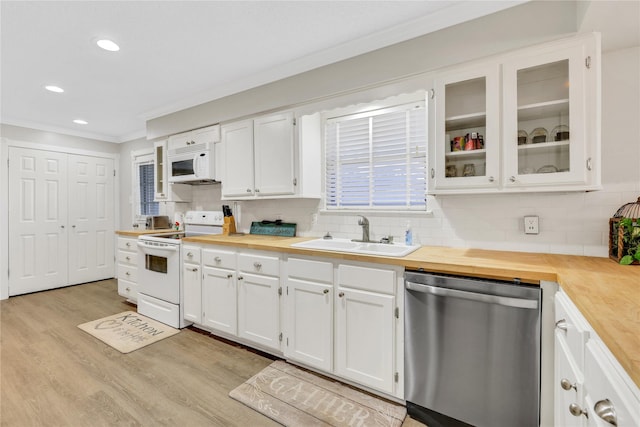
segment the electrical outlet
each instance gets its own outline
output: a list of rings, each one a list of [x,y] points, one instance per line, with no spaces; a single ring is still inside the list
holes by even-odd
[[[525,216],[524,219],[524,226],[525,234],[539,234],[539,217],[537,216]]]

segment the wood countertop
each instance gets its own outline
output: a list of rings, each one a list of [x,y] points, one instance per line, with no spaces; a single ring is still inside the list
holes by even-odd
[[[408,269],[422,269],[426,271],[505,280],[517,278],[527,283],[538,283],[542,281],[557,282],[569,296],[638,387],[640,387],[640,266],[622,266],[607,258],[472,249],[425,246],[404,257],[398,258],[317,250],[291,247],[291,244],[312,239],[300,237],[295,238],[253,235],[209,235],[183,239],[187,243],[203,243],[331,258],[402,266]]]

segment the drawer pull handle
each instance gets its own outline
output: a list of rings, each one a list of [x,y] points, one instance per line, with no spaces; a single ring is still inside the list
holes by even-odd
[[[582,409],[579,405],[573,403],[569,405],[569,412],[574,416],[579,417],[584,414],[588,419],[588,413]]]
[[[337,295],[341,298],[344,297],[344,292],[341,292]]]
[[[253,265],[256,269],[260,269],[262,266],[263,265],[259,262],[254,262]]]
[[[568,327],[567,328],[567,323],[565,319],[559,319],[555,324],[556,329],[567,331]]]
[[[328,294],[329,293],[329,289],[324,289],[323,292],[323,294]]]
[[[613,403],[608,399],[604,399],[597,402],[594,406],[594,410],[596,414],[602,419],[608,423],[613,426],[617,426],[617,418]]]
[[[561,388],[568,391],[574,388],[577,392],[577,387],[576,385],[571,383],[568,379],[564,378],[560,381]]]
[[[216,263],[220,263],[221,262],[221,258],[218,256],[217,255],[214,259],[214,260]]]

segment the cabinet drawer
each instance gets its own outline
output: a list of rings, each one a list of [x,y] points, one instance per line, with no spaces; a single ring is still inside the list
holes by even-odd
[[[375,268],[349,265],[340,265],[338,271],[338,284],[340,286],[382,293],[395,294],[395,288],[396,276],[395,271]]]
[[[247,253],[249,254],[238,254],[238,270],[242,271],[275,276],[279,276],[279,257],[270,256],[253,254]]]
[[[595,421],[597,426],[608,426],[612,424],[605,421],[602,416],[597,413],[596,408],[601,409],[607,405],[613,410],[619,427],[634,426],[640,425],[640,402],[625,381],[622,375],[626,375],[613,359],[613,355],[609,351],[602,343],[591,338],[586,346],[585,357],[585,381],[587,389],[586,408],[589,413],[589,419]],[[632,379],[627,378],[630,384]]]
[[[118,254],[117,259],[118,263],[128,265],[135,267],[137,266],[137,252],[133,252],[122,250],[118,250]]]
[[[328,262],[293,258],[289,258],[287,262],[287,277],[311,280],[315,282],[322,282],[330,284],[333,284],[333,263]]]
[[[589,328],[588,324],[568,297],[564,292],[560,291],[556,293],[555,302],[555,312],[556,331],[565,338],[569,350],[574,359],[579,370],[584,372],[584,347],[586,342],[589,337]]]
[[[117,240],[118,249],[137,252],[137,239],[119,237]]]
[[[183,246],[182,250],[183,258],[183,262],[188,263],[197,264],[201,264],[201,251],[199,247],[189,246]]]
[[[202,252],[202,263],[206,266],[231,269],[236,270],[236,255],[235,251],[230,251],[214,249],[203,249]]]
[[[118,264],[118,273],[117,277],[120,279],[137,283],[137,267],[133,267],[129,265],[123,264]]]
[[[119,295],[132,300],[137,300],[137,284],[133,282],[128,281],[119,279],[118,282],[118,291]]]

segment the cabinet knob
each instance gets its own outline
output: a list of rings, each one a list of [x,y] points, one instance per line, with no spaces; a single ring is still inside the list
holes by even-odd
[[[489,182],[494,182],[495,180],[493,176],[489,176],[488,179]]]
[[[130,292],[130,287],[126,287],[125,291],[126,290],[128,292]]]
[[[578,417],[582,415],[585,415],[588,419],[588,413],[582,409],[579,405],[573,403],[569,405],[569,412],[574,416]]]
[[[127,242],[126,245],[128,247],[132,246],[131,245],[130,242]],[[64,226],[63,227],[64,229]]]
[[[257,193],[261,192],[260,191],[260,190],[256,188],[255,191]]]
[[[63,225],[61,225],[60,228],[63,229],[66,227]],[[127,242],[127,247],[129,245]]]
[[[596,414],[602,419],[611,425],[617,426],[617,416],[614,407],[613,403],[608,399],[604,399],[597,402],[594,406],[594,410]]]
[[[216,263],[220,263],[221,262],[221,258],[218,256],[217,255],[214,259],[214,260]]]
[[[329,289],[324,289],[323,292],[323,294],[328,294],[329,293]]]
[[[516,180],[515,176],[510,176],[509,179],[510,182],[515,183],[516,181]]]
[[[126,277],[127,276],[130,276],[130,272],[126,271],[128,272],[125,272]]]
[[[193,257],[193,253],[192,252],[188,252],[187,255],[187,257],[191,258]]]
[[[130,257],[128,256],[127,256],[124,258],[128,261],[130,261]]]
[[[243,280],[243,276],[238,276],[237,280],[239,281]]]
[[[247,188],[246,191],[247,193],[251,193],[251,189]]]
[[[227,273],[227,278],[229,279],[233,277],[233,274],[229,273],[228,275]]]
[[[199,268],[195,267],[191,269],[192,272],[196,272],[199,270],[197,269]]]
[[[567,323],[565,319],[559,319],[555,324],[555,328],[560,330],[567,331]]]
[[[261,269],[262,265],[260,262],[254,262],[253,264],[254,268],[259,269],[257,270]]]
[[[562,389],[569,391],[569,390],[574,389],[577,391],[577,389],[576,385],[571,383],[568,379],[564,378],[562,378],[560,382]]]
[[[337,295],[341,298],[344,297],[344,292],[341,292]]]

